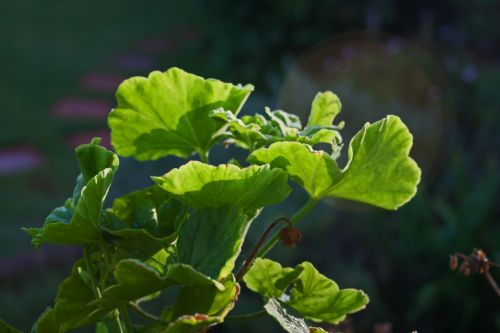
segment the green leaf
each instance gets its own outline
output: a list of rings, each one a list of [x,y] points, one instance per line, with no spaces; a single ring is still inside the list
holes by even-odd
[[[269,163],[274,168],[279,168],[287,171],[291,178],[307,191],[312,198],[317,199],[324,197],[339,178],[341,173],[336,163],[329,154],[323,151],[315,151],[309,146],[296,142],[279,142],[273,144],[268,148],[259,149],[253,152],[247,160],[251,163],[256,163],[260,164]]]
[[[264,307],[267,313],[277,321],[280,325],[286,331],[290,333],[311,333],[315,332],[322,333],[327,333],[326,331],[320,328],[314,327],[309,327],[303,318],[299,318],[288,313],[284,305],[274,298],[270,298]]]
[[[321,92],[316,95],[312,103],[311,112],[308,121],[307,128],[311,128],[314,126],[332,126],[334,120],[336,116],[340,113],[341,109],[341,105],[340,101],[336,95],[330,91],[326,91],[322,93]]]
[[[164,72],[152,72],[148,78],[140,77],[134,77],[122,82],[116,94],[118,105],[109,115],[108,122],[111,129],[111,139],[116,151],[123,156],[132,156],[139,160],[152,160],[169,155],[173,155],[186,158],[194,152],[207,152],[213,143],[213,138],[221,128],[219,124],[209,117],[209,112],[218,108],[223,108],[237,114],[253,89],[252,85],[238,86],[213,79],[206,79],[186,72],[178,68],[172,68]]]
[[[349,161],[342,172],[342,176],[327,195],[359,201],[387,209],[396,209],[410,200],[416,193],[416,187],[420,180],[421,172],[415,161],[408,156],[413,142],[412,136],[399,117],[390,115],[383,119],[372,124],[367,123],[361,131],[356,134],[350,143],[348,153]]]
[[[66,245],[79,245],[97,243],[101,242],[102,238],[99,225],[103,204],[111,184],[113,177],[113,172],[111,168],[106,168],[90,180],[82,190],[81,195],[75,210],[71,203],[71,199],[68,199],[63,207],[56,208],[47,218],[44,224],[41,228],[33,228],[24,230],[33,237],[32,242],[35,246],[39,246],[44,243],[50,243]]]
[[[44,243],[52,243],[66,245],[80,245],[98,243],[102,241],[100,222],[103,205],[114,175],[119,163],[117,155],[98,145],[100,140],[96,138],[89,144],[85,144],[75,148],[82,174],[77,179],[77,183],[73,194],[73,198],[67,199],[64,205],[53,210],[46,219],[42,228],[35,228],[23,229],[33,238],[32,242],[36,247]]]
[[[328,322],[334,324],[338,323],[345,319],[346,315],[364,309],[369,300],[368,297],[363,291],[352,289],[339,289],[336,283],[318,272],[311,263],[305,262],[299,265],[303,270],[299,276],[294,282],[290,295],[290,299],[285,303],[297,311],[306,318],[318,322]]]
[[[177,252],[179,261],[190,265],[202,273],[218,280],[225,278],[232,272],[237,258],[239,254],[248,229],[256,214],[246,214],[240,209],[228,208],[225,207],[221,208],[213,208],[201,209],[192,214],[182,227],[177,243]]]
[[[266,298],[280,298],[288,287],[292,281],[296,279],[303,269],[300,265],[295,268],[284,268],[277,262],[267,259],[257,258],[254,262],[251,269],[244,275],[243,280],[249,289],[262,295]]]
[[[20,333],[22,332],[9,325],[4,321],[0,319],[0,332],[5,333]]]
[[[239,291],[239,287],[232,276],[223,282],[225,289],[222,291],[213,286],[205,286],[183,287],[176,300],[173,307],[170,320],[176,319],[184,315],[193,315],[197,313],[202,313],[211,316],[217,316],[221,318],[225,317],[233,308],[237,299]]]
[[[362,202],[387,209],[396,209],[411,199],[416,192],[416,187],[420,179],[420,170],[416,164],[408,155],[412,145],[412,137],[407,128],[397,116],[388,116],[382,120],[365,126],[351,141],[349,147],[349,160],[345,168],[341,172],[332,157],[322,151],[314,151],[309,147],[298,143],[290,142],[275,143],[266,149],[260,149],[252,153],[248,160],[252,163],[262,164],[269,163],[274,167],[286,170],[294,181],[303,187],[313,199],[320,199],[327,196],[343,198]]]
[[[287,174],[279,170],[271,170],[269,166],[251,166],[243,169],[231,164],[226,164],[214,166],[195,161],[191,161],[179,168],[173,170],[161,177],[153,177],[157,184],[188,206],[195,208],[218,207],[228,207],[243,208],[250,211],[284,200],[289,194],[291,189],[287,184]]]
[[[85,182],[88,182],[100,172],[107,168],[111,168],[113,172],[117,170],[119,163],[118,156],[100,145],[101,139],[99,138],[93,138],[90,144],[85,144],[78,146],[75,150],[81,171],[83,177]]]
[[[102,293],[102,298],[99,303],[102,308],[111,309],[154,293],[171,286],[177,285],[189,287],[204,286],[213,286],[223,291],[224,286],[220,283],[200,273],[190,266],[183,264],[172,264],[167,267],[165,272],[162,273],[153,267],[141,261],[133,259],[124,259],[119,262],[115,268],[114,275],[117,283],[105,289]]]
[[[346,315],[363,309],[368,302],[368,297],[362,291],[353,289],[339,289],[336,283],[318,272],[311,263],[305,262],[299,265],[295,269],[283,268],[278,264],[268,259],[257,259],[254,264],[246,274],[243,279],[249,289],[259,293],[266,298],[282,298],[285,304],[297,311],[305,318],[319,322],[327,322],[335,324],[343,320]],[[284,293],[291,285],[290,296]]]

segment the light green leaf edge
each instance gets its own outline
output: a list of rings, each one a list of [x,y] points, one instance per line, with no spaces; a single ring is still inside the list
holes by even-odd
[[[217,133],[221,128],[219,124],[209,117],[209,112],[220,107],[237,114],[253,89],[252,85],[239,86],[213,79],[205,79],[199,76],[188,73],[178,68],[173,67],[162,73],[158,71],[150,73],[148,77],[134,77],[125,81],[120,85],[116,94],[118,105],[109,115],[108,124],[111,129],[111,141],[117,153],[123,156],[132,156],[139,160],[154,160],[169,155],[185,158],[195,152],[204,153],[209,150]]]

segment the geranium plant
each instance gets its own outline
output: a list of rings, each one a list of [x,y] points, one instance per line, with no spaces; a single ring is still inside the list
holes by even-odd
[[[262,312],[237,317],[250,319],[261,313],[274,317],[286,332],[325,332],[309,323],[339,323],[349,314],[363,309],[369,301],[367,295],[360,290],[339,288],[335,282],[322,274],[309,262],[298,263],[295,267],[283,267],[277,262],[263,257],[281,239],[285,245],[293,246],[301,239],[296,224],[324,197],[334,197],[357,201],[394,211],[413,197],[420,178],[420,170],[409,154],[413,138],[401,119],[391,115],[372,124],[368,123],[349,141],[347,165],[340,167],[336,161],[343,145],[340,133],[344,123],[333,124],[341,109],[339,99],[331,92],[318,93],[312,102],[311,113],[304,128],[296,115],[266,108],[264,114],[237,116],[253,89],[251,85],[235,85],[193,75],[175,67],[164,72],[153,72],[147,77],[133,77],[123,82],[116,93],[117,107],[108,115],[114,153],[101,146],[98,138],[76,148],[76,156],[81,170],[73,194],[62,206],[53,210],[40,228],[25,229],[37,247],[45,243],[82,246],[84,256],[74,264],[71,275],[61,283],[54,305],[43,313],[33,327],[33,333],[62,333],[87,325],[96,325],[96,332],[159,332],[168,333],[204,331],[211,326],[222,323],[238,302],[241,283],[264,298]],[[117,198],[108,209],[103,207],[121,156],[131,156],[140,161],[154,160],[169,155],[192,160],[162,175],[152,177],[151,186]],[[248,230],[265,207],[285,200],[291,191],[290,179],[308,192],[309,200],[290,218],[283,217],[272,222],[248,256],[237,261]],[[234,160],[217,166],[209,164],[209,154],[213,146],[222,142],[248,150],[247,167]],[[169,288],[179,289],[176,299],[153,314],[144,310],[142,304],[153,299]],[[0,331],[19,332],[0,321]],[[141,320],[133,324],[129,314],[133,310]],[[316,150],[319,143],[328,150]]]

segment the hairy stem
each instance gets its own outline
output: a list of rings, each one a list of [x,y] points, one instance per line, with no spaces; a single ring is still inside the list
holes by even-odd
[[[281,222],[287,222],[291,227],[291,221],[285,217],[281,217],[274,221],[269,225],[261,236],[251,252],[238,272],[235,277],[238,282],[248,270],[252,264],[258,252],[268,237],[269,233],[273,230],[276,225]]]
[[[260,317],[266,314],[266,312],[263,308],[262,310],[252,313],[239,315],[227,316],[225,319],[225,321],[241,321],[253,319]]]
[[[313,208],[314,208],[317,202],[317,199],[309,198],[309,199],[304,205],[290,220],[292,225],[294,225],[308,213]],[[275,234],[262,248],[257,254],[257,257],[262,257],[266,255],[275,245],[278,241],[279,239],[279,235]]]
[[[135,312],[142,317],[147,320],[156,322],[157,323],[166,326],[170,325],[169,324],[169,322],[158,317],[148,312],[141,308],[138,304],[131,302],[130,301],[127,305]]]

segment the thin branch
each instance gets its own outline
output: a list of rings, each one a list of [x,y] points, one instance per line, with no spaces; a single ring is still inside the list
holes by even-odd
[[[284,217],[280,217],[274,221],[269,225],[261,236],[251,252],[245,261],[243,265],[237,273],[235,277],[238,282],[249,269],[259,251],[264,244],[270,233],[278,223],[283,222],[287,223],[290,227],[291,222],[288,218]]]
[[[500,295],[500,290],[494,279],[489,272],[490,271],[486,271],[484,274],[486,277],[488,281],[493,288],[496,292],[499,297]]]

